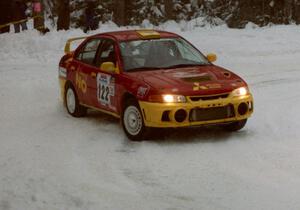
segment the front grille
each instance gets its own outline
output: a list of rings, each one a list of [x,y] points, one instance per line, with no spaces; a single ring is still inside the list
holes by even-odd
[[[230,95],[228,94],[220,94],[222,95],[218,95],[210,96],[212,95],[206,96],[192,96],[191,95],[190,100],[195,102],[200,100],[207,101],[205,100],[210,100],[223,99],[228,97]]]
[[[230,105],[222,107],[204,108],[196,108],[191,110],[189,116],[190,123],[191,122],[206,121],[224,119],[231,118],[235,116],[234,109],[233,105]]]

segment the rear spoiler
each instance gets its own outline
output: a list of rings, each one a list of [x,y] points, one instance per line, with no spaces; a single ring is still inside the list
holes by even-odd
[[[66,55],[67,54],[71,52],[70,47],[71,49],[71,43],[77,40],[85,39],[88,37],[77,37],[69,39],[68,39],[65,45],[64,51]]]

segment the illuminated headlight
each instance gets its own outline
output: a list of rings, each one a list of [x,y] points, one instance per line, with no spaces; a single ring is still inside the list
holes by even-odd
[[[163,102],[168,103],[185,103],[186,101],[186,100],[185,96],[179,95],[163,95]]]
[[[233,91],[232,92],[232,96],[244,96],[248,94],[249,92],[248,88],[244,87],[239,87],[241,88],[236,89]]]

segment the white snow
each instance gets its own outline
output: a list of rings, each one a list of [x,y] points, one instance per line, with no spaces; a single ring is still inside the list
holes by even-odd
[[[201,128],[174,130],[163,139],[134,143],[126,139],[118,120],[104,114],[93,112],[84,118],[76,119],[69,116],[61,104],[57,79],[58,63],[63,53],[64,44],[68,38],[83,35],[78,29],[67,32],[52,32],[42,36],[33,31],[16,34],[0,34],[0,210],[79,210],[120,209],[124,210],[155,209],[227,209],[232,210],[273,209],[283,209],[296,210],[300,209],[300,129],[300,114],[299,110],[300,96],[300,26],[278,26],[262,28],[239,30],[228,29],[223,26],[212,28],[196,28],[192,31],[182,32],[180,28],[165,26],[169,30],[179,33],[189,40],[205,53],[214,52],[220,57],[216,64],[229,68],[243,77],[249,84],[255,99],[255,112],[244,130],[230,134],[211,128]],[[103,26],[98,32],[119,29],[111,24]]]

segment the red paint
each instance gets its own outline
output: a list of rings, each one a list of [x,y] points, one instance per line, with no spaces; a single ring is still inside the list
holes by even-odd
[[[133,72],[123,72],[123,66],[119,48],[119,42],[129,40],[136,40],[141,39],[140,35],[134,31],[121,31],[117,32],[111,32],[95,35],[88,38],[73,52],[62,57],[59,65],[67,69],[67,80],[72,83],[76,90],[80,101],[89,106],[102,109],[113,112],[120,115],[122,111],[122,102],[124,95],[128,93],[134,96],[137,100],[148,101],[150,96],[165,94],[172,94],[188,96],[203,95],[213,95],[217,94],[228,93],[239,87],[248,85],[242,79],[235,74],[223,68],[213,65],[194,67],[179,68],[175,69]],[[120,70],[120,74],[104,72],[99,68],[77,61],[76,56],[87,41],[97,38],[108,38],[114,40],[115,44],[114,48],[116,55],[116,59]],[[102,104],[99,100],[99,92],[97,92],[97,76],[93,78],[92,73],[101,74],[105,74],[113,78],[114,84],[114,95],[109,97],[110,105]],[[217,85],[222,88],[212,88],[197,90],[193,90],[194,82],[196,77],[204,78],[209,78],[209,80],[200,82],[201,86],[213,87]],[[83,93],[81,89],[76,84],[76,74],[80,73],[82,79],[84,79],[87,85],[87,92]],[[177,38],[181,36],[167,32],[159,31],[161,38]],[[106,92],[103,92],[104,99]],[[107,87],[105,83],[103,87]],[[110,85],[108,89],[112,87]]]

